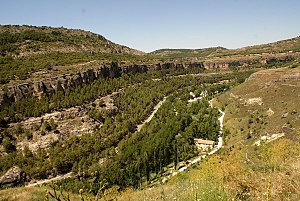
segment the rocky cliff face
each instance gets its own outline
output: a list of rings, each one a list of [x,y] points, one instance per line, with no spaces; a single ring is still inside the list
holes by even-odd
[[[100,67],[77,72],[76,74],[69,74],[41,80],[36,82],[28,82],[16,85],[7,85],[0,90],[0,109],[3,105],[18,101],[25,97],[29,97],[33,96],[39,98],[39,99],[45,95],[48,95],[60,91],[64,91],[69,88],[77,87],[83,84],[88,84],[93,82],[94,80],[104,78],[113,78],[119,76],[121,72],[121,70],[117,63],[113,63],[109,66],[100,66]]]
[[[33,96],[39,98],[39,99],[45,95],[51,94],[60,91],[64,91],[69,88],[91,83],[95,80],[103,78],[113,78],[118,76],[122,73],[140,73],[145,72],[148,70],[175,69],[193,68],[216,69],[228,69],[232,67],[242,67],[257,64],[267,64],[278,61],[289,61],[295,59],[295,56],[284,56],[274,58],[270,57],[267,58],[259,57],[255,59],[248,59],[211,61],[183,62],[179,63],[175,62],[160,63],[147,65],[145,64],[133,64],[127,65],[123,64],[111,63],[111,64],[83,70],[73,74],[62,75],[33,82],[25,82],[15,85],[7,85],[0,89],[0,109],[3,105],[13,103],[25,97],[29,97]],[[298,54],[296,57],[300,57]]]
[[[297,54],[288,55],[284,53],[282,55],[272,56],[255,55],[253,58],[248,58],[246,55],[244,58],[236,59],[229,59],[225,60],[211,61],[203,62],[203,67],[206,69],[228,69],[234,67],[246,67],[252,65],[263,65],[270,64],[278,62],[286,62],[294,60],[298,58],[300,58],[300,54],[296,53]]]

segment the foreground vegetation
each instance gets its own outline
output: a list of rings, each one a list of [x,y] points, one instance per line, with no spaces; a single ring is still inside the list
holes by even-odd
[[[160,185],[152,189],[147,189],[139,191],[128,189],[124,192],[120,193],[116,191],[109,197],[115,197],[119,200],[206,200],[264,200],[299,200],[300,196],[299,192],[300,186],[300,174],[298,169],[300,160],[299,156],[300,146],[292,140],[288,139],[278,139],[280,140],[258,147],[254,146],[250,147],[245,147],[237,145],[234,149],[224,149],[216,155],[208,158],[197,166],[190,170],[172,178],[167,184]],[[298,143],[300,135],[298,133],[297,141]]]
[[[127,188],[122,191],[116,186],[102,191],[99,200],[108,200],[112,199],[119,200],[138,200],[197,200],[252,200],[300,200],[299,188],[300,190],[299,157],[300,145],[292,140],[283,138],[271,143],[258,147],[247,147],[243,148],[239,146],[234,149],[224,149],[215,156],[211,156],[192,169],[173,177],[167,184],[155,186],[151,190],[147,188],[143,190],[139,189]],[[0,199],[9,201],[18,200],[43,200],[47,194],[44,188],[36,187],[26,188],[22,187],[0,191]],[[86,200],[90,199],[95,201],[95,196],[93,196],[85,189],[83,196]],[[70,193],[70,200],[81,200],[78,191],[77,194]],[[53,193],[53,189],[46,187],[48,191]],[[299,141],[300,134],[295,138]],[[63,194],[67,195],[66,190]]]

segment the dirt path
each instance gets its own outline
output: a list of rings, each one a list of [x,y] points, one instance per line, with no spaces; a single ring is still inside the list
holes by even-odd
[[[137,131],[135,132],[139,132],[145,124],[151,121],[155,114],[158,110],[163,104],[166,100],[167,98],[168,97],[164,97],[162,101],[161,101],[155,106],[153,111],[149,117],[140,124],[137,126]]]
[[[77,66],[81,66],[85,65],[96,62],[98,60],[91,60],[93,61],[89,61],[84,63],[77,64]]]
[[[51,179],[49,179],[38,181],[35,183],[29,184],[24,187],[30,187],[37,186],[48,183],[55,181],[61,180],[63,179],[70,178],[72,176],[72,172],[69,172],[69,173],[62,175],[58,175],[58,176]]]
[[[68,178],[72,177],[71,176],[72,172],[62,175],[60,175],[51,179],[49,179],[38,181],[35,183],[30,184],[26,185],[26,187],[30,187],[37,186],[44,184],[49,183],[53,181],[56,181]],[[139,132],[146,123],[151,121],[155,114],[158,110],[163,104],[166,101],[167,97],[164,97],[162,101],[161,101],[155,106],[153,111],[149,117],[139,125],[137,127],[137,131],[135,132]],[[120,93],[120,89],[119,91],[115,92],[104,97],[101,98],[104,99],[104,100],[106,104],[111,104],[109,105],[113,106],[113,99],[111,98],[112,96],[117,94]]]

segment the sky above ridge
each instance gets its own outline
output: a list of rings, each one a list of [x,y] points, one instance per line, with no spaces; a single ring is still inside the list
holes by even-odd
[[[93,32],[99,34],[116,43],[124,45],[147,52],[163,48],[201,48],[219,46],[232,49],[252,45],[273,42],[294,37],[300,35],[300,0],[87,0],[83,1],[75,0],[0,0],[0,25],[10,24],[61,27],[81,29]]]

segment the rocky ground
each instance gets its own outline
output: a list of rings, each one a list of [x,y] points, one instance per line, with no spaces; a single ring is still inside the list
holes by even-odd
[[[19,123],[14,123],[9,125],[11,129],[12,129],[18,125],[21,125],[22,129],[26,131],[27,130],[32,133],[32,137],[28,139],[20,137],[17,141],[17,149],[23,150],[26,145],[30,150],[35,151],[41,148],[42,149],[50,147],[59,141],[74,135],[78,136],[89,133],[93,133],[102,126],[103,119],[96,119],[88,113],[89,111],[94,110],[106,112],[117,112],[118,108],[114,106],[112,97],[117,94],[123,90],[118,91],[113,93],[106,96],[97,98],[97,99],[83,105],[73,107],[59,111],[55,111],[41,116],[42,117],[32,117],[25,120]],[[45,131],[44,127],[45,123],[52,121],[55,125],[55,129],[49,131]]]

